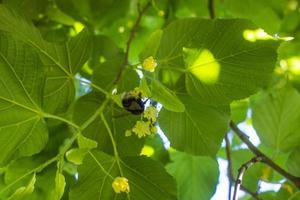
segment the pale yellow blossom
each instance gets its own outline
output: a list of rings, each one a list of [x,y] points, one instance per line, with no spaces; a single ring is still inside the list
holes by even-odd
[[[129,186],[128,179],[124,177],[116,177],[113,182],[112,185],[113,190],[117,193],[125,192],[128,193],[130,192],[130,188]]]
[[[144,70],[151,72],[154,72],[156,67],[157,67],[157,61],[152,57],[154,56],[151,56],[149,57],[144,60],[142,65]]]

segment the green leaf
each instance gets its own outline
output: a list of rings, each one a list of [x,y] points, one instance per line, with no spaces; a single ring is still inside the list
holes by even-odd
[[[31,182],[33,177],[32,178],[33,173],[28,173],[32,170],[36,168],[40,165],[45,161],[45,158],[38,157],[34,156],[36,157],[27,157],[16,160],[11,162],[6,168],[4,176],[4,180],[5,186],[0,188],[0,197],[4,197],[8,198],[8,196],[11,196],[14,192],[20,188],[26,188],[27,184]],[[36,178],[38,179],[38,173]],[[14,181],[19,180],[16,182]]]
[[[287,200],[300,200],[300,192],[296,192],[295,194],[291,195],[289,199]]]
[[[81,165],[84,158],[88,152],[90,150],[86,149],[74,148],[75,149],[70,149],[70,150],[66,152],[66,157],[68,160],[69,161],[77,165]]]
[[[300,96],[298,92],[294,89],[290,87],[285,87],[269,92],[265,92],[261,93],[259,97],[253,104],[253,125],[257,133],[260,138],[262,143],[272,148],[277,151],[287,152],[300,144],[300,136],[299,132],[300,126]]]
[[[218,182],[219,171],[218,168],[218,164],[215,160],[210,157],[200,156],[194,156],[183,153],[177,152],[171,152],[171,159],[173,162],[167,165],[166,168],[169,173],[174,176],[178,184],[178,191],[180,200],[209,200],[215,192],[216,186]]]
[[[157,101],[163,105],[167,110],[175,112],[182,112],[185,110],[185,106],[184,105],[178,98],[178,97],[173,94],[172,95],[172,91],[158,81],[157,80],[153,80],[152,83],[151,97],[152,99]]]
[[[29,156],[39,152],[43,149],[48,139],[47,127],[42,116],[43,113],[41,108],[42,102],[41,98],[42,94],[44,79],[44,71],[40,66],[41,64],[38,57],[30,47],[3,34],[0,34],[0,110],[0,152],[0,165],[4,164],[13,157],[24,156]]]
[[[160,41],[163,31],[161,30],[157,30],[151,34],[144,48],[140,54],[139,53],[139,58],[142,63],[143,61],[143,60],[151,56],[157,55],[156,54],[159,47]]]
[[[136,87],[139,85],[139,81],[140,81],[139,77],[135,70],[130,69],[126,68],[127,69],[124,69],[122,74],[121,79],[119,83],[117,88],[118,92],[119,93],[131,91]],[[120,70],[119,68],[118,70]],[[116,75],[115,76],[116,78]]]
[[[21,200],[27,195],[32,193],[34,189],[35,181],[36,183],[36,178],[35,174],[34,174],[29,182],[27,186],[24,186],[17,189],[7,200]]]
[[[157,56],[158,60],[158,66],[157,70],[162,74],[170,73],[169,77],[172,81],[174,86],[184,76],[186,89],[191,96],[195,96],[199,101],[205,104],[216,105],[224,105],[229,103],[234,100],[241,99],[249,96],[268,84],[276,61],[276,50],[279,43],[271,39],[265,40],[249,41],[245,35],[245,30],[255,30],[258,28],[247,20],[233,19],[219,19],[215,20],[195,19],[182,19],[172,23],[164,30]]]
[[[126,157],[121,160],[121,168],[123,172],[123,176],[129,180],[129,184],[130,190],[129,195],[131,200],[163,200],[176,199],[176,184],[173,178],[164,170],[163,166],[145,157]],[[128,199],[125,194],[116,194],[112,188],[112,182],[115,177],[120,176],[118,167],[114,158],[108,155],[98,151],[91,151],[79,168],[79,181],[71,191],[70,196],[70,200],[93,199]]]
[[[141,80],[140,86],[139,86],[144,93],[145,93],[147,97],[150,97],[151,95],[151,91],[148,84],[147,80],[144,76]]]
[[[235,122],[236,123],[242,122],[242,121],[246,120],[248,108],[249,106],[249,101],[247,100],[242,100],[238,101],[234,101],[230,104],[231,114],[231,120]]]
[[[43,156],[28,157],[16,160],[11,163],[7,168],[5,175],[5,181],[6,185],[0,188],[0,198],[2,197],[7,200],[7,195],[11,195],[16,190],[23,187],[27,186],[30,181],[31,181],[33,173],[29,173],[37,169],[41,165],[46,161],[45,155],[41,155]],[[36,174],[36,181],[34,185],[34,191],[33,191],[20,199],[24,200],[57,200],[61,199],[65,186],[64,177],[69,177],[60,173],[59,173],[55,166],[56,165],[51,165]],[[6,187],[9,187],[8,190],[5,190]],[[68,185],[72,182],[69,180]],[[5,193],[5,197],[1,195]],[[2,192],[4,188],[4,193]],[[63,165],[67,165],[66,163]],[[75,179],[74,177],[71,178]],[[68,186],[65,187],[68,188]]]
[[[75,92],[73,80],[73,76],[76,72],[86,60],[88,57],[88,53],[91,48],[87,32],[83,31],[77,38],[72,39],[69,43],[61,44],[55,44],[45,41],[38,30],[34,27],[32,23],[28,21],[22,16],[13,10],[3,5],[0,5],[0,30],[7,32],[24,42],[36,50],[40,56],[42,62],[46,67],[46,76],[44,92],[44,102],[43,109],[50,113],[57,112],[65,112],[71,101],[73,101]]]
[[[51,196],[53,197],[50,199],[55,200],[60,200],[62,197],[63,196],[66,183],[65,178],[62,173],[57,173],[55,179],[55,184],[54,191],[53,189]]]
[[[97,142],[88,138],[87,138],[80,134],[77,138],[79,148],[84,149],[92,149],[97,147]]]
[[[97,65],[95,68],[92,78],[92,82],[96,85],[107,90],[111,89],[113,86],[116,79],[116,76],[120,70],[121,64],[119,59],[115,59],[117,60],[107,61],[105,62]]]
[[[72,71],[73,76],[77,73],[90,57],[93,44],[92,36],[91,35],[87,29],[83,29],[77,36],[73,38],[66,44],[67,48],[67,54],[70,56],[69,65]]]
[[[287,167],[289,172],[293,174],[295,176],[296,176],[300,177],[300,168],[299,170],[300,162],[300,147],[296,147],[298,148],[295,148],[289,156],[287,161],[286,164]]]
[[[163,131],[171,142],[171,146],[179,150],[189,153],[197,155],[210,155],[214,156],[217,152],[220,147],[222,139],[227,130],[228,123],[229,117],[227,113],[218,110],[217,108],[200,104],[194,100],[190,97],[186,96],[181,98],[181,100],[185,106],[185,111],[181,113],[172,112],[167,110],[163,108],[159,115],[159,124]]]

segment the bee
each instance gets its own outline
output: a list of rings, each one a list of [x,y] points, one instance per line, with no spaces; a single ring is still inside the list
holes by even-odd
[[[131,113],[135,115],[139,115],[143,113],[145,109],[145,105],[148,100],[144,101],[142,99],[141,93],[138,94],[138,96],[134,95],[130,92],[126,93],[125,93],[122,99],[122,104],[124,108],[125,109]]]

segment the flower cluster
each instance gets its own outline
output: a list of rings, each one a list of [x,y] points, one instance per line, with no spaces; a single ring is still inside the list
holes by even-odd
[[[157,119],[157,112],[158,114],[156,107],[152,106],[150,106],[144,111],[143,115],[142,120],[136,122],[135,126],[131,129],[133,130],[128,130],[125,132],[125,136],[130,136],[132,135],[132,131],[138,138],[155,135],[157,132],[157,128],[155,127],[155,123]]]
[[[129,186],[128,179],[124,177],[116,177],[113,182],[112,185],[113,190],[117,193],[125,192],[128,193],[130,192],[130,188]]]
[[[149,56],[151,57],[146,58],[143,62],[142,66],[144,70],[151,72],[154,72],[156,67],[157,67],[157,61],[152,57],[154,56]]]

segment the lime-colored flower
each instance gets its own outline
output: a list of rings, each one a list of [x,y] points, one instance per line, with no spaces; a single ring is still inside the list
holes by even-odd
[[[128,179],[124,177],[116,177],[113,182],[112,185],[113,190],[117,193],[125,192],[128,193],[130,192],[130,188],[129,186]]]
[[[142,65],[144,70],[152,72],[154,72],[156,67],[157,67],[157,61],[152,57],[154,56],[151,56],[149,57],[144,60]]]
[[[151,135],[150,127],[150,123],[148,122],[141,121],[137,121],[135,126],[134,126],[132,130],[138,137],[139,138],[146,137],[147,135]]]
[[[157,111],[156,107],[152,106],[149,106],[144,112],[143,116],[147,119],[151,121],[153,124],[156,120],[157,116]]]
[[[163,10],[159,10],[158,12],[158,16],[163,17],[165,16],[165,12]]]

